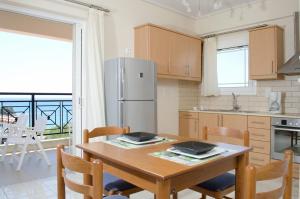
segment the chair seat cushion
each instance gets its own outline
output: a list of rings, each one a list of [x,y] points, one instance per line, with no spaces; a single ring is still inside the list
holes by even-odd
[[[113,195],[111,196],[107,196],[103,198],[105,199],[129,199],[129,198],[124,196],[118,195]]]
[[[118,180],[121,179],[109,173],[105,172],[103,174],[103,185],[104,187],[108,184]]]
[[[123,180],[108,173],[104,173],[103,178],[104,180],[103,185],[106,191],[112,191],[110,190],[119,191],[124,191],[130,189],[137,187],[136,186]]]
[[[196,186],[198,186],[202,188],[206,189],[210,191],[222,191],[230,187],[235,185],[235,175],[230,173],[226,173],[221,175],[206,181],[201,183]]]

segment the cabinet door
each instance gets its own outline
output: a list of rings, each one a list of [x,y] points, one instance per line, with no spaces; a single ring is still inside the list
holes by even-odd
[[[261,75],[261,77],[273,75],[276,73],[275,64],[275,31],[274,26],[270,28],[260,29],[252,31],[250,33],[249,38],[250,36],[249,51],[250,55],[249,59],[250,67],[250,78],[253,79],[259,79]]]
[[[198,138],[198,113],[194,112],[180,112],[179,119],[179,135],[184,137],[193,138]]]
[[[227,114],[229,115],[224,114],[223,116],[222,114],[222,122],[221,126],[225,127],[232,128],[242,131],[248,130],[247,129],[247,116],[241,115]]]
[[[169,74],[170,48],[169,44],[170,38],[169,39],[170,34],[168,31],[155,27],[150,26],[150,50],[149,48],[150,53],[150,60],[154,61],[156,63],[157,67],[157,73],[160,74]]]
[[[182,76],[189,76],[187,60],[188,54],[188,47],[187,38],[186,36],[170,32],[171,39],[170,48],[170,73],[171,75]]]
[[[149,60],[149,56],[148,47],[149,49],[148,33],[149,29],[148,26],[142,26],[144,27],[139,27],[135,28],[134,33],[134,56],[137,58]]]
[[[201,55],[202,47],[202,41],[194,38],[188,38],[189,52],[188,57],[189,75],[191,77],[196,77],[201,78],[201,63],[202,53]]]
[[[209,127],[213,128],[211,127],[218,127],[219,125],[219,114],[211,113],[206,113],[200,112],[199,115],[199,139],[202,139],[203,134],[202,136],[203,127],[205,127],[205,126],[209,128]]]
[[[182,118],[180,118],[180,126],[179,131],[180,136],[191,138],[195,138],[198,139],[198,120],[194,119]]]

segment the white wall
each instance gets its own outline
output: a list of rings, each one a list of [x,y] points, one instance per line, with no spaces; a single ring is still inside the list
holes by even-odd
[[[92,2],[111,10],[111,12],[105,18],[105,58],[107,59],[119,56],[133,56],[134,36],[133,27],[146,23],[152,23],[192,34],[194,30],[195,21],[191,19],[165,9],[153,5],[140,0],[93,0]],[[158,131],[161,132],[178,133],[178,105],[179,101],[178,92],[178,82],[173,80],[159,80],[158,83]],[[87,9],[67,3],[62,0],[28,0],[24,1],[16,0],[2,0],[1,2],[24,7],[22,8],[39,9],[56,14],[61,14],[84,20],[87,16]],[[91,1],[85,1],[90,3]]]

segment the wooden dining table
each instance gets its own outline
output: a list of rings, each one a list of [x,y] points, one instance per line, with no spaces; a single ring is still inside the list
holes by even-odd
[[[157,199],[169,199],[171,194],[183,190],[224,173],[233,170],[236,172],[236,180],[235,199],[244,199],[244,184],[245,168],[248,160],[247,155],[251,148],[246,147],[221,143],[214,143],[219,146],[228,150],[228,151],[206,161],[202,163],[190,166],[168,160],[155,157],[149,154],[156,152],[164,151],[171,147],[173,143],[194,140],[177,136],[165,134],[160,134],[160,136],[166,137],[171,139],[175,139],[175,141],[146,146],[140,148],[130,149],[126,149],[104,142],[96,142],[77,145],[77,147],[83,150],[85,160],[87,159],[93,158],[103,160],[104,170],[145,190],[147,190],[155,194]],[[85,184],[89,184],[89,180],[87,180]]]

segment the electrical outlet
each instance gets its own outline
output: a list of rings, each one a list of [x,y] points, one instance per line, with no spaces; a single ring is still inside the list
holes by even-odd
[[[131,57],[132,55],[132,50],[129,48],[125,48],[125,57]]]

